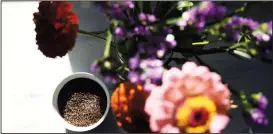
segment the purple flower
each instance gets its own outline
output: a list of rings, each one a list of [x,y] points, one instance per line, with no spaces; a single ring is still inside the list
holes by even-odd
[[[130,69],[135,69],[139,66],[140,62],[140,59],[139,54],[134,55],[136,56],[130,58],[129,61],[129,65]]]
[[[137,33],[137,35],[141,33],[141,27],[140,26],[136,26],[133,30],[136,35]]]
[[[96,72],[99,71],[99,66],[96,64],[92,64],[90,69],[92,69],[90,70]]]
[[[255,38],[256,36],[257,41],[260,42],[268,42],[269,41],[271,37],[267,34],[259,30],[255,30],[257,31],[253,31],[252,34]]]
[[[195,26],[198,30],[202,30],[205,26],[207,19],[216,18],[216,19],[220,19],[224,16],[226,12],[226,8],[222,6],[218,6],[213,3],[214,2],[208,1],[202,1],[199,6],[196,6],[190,9],[182,14],[182,18],[181,20],[177,22],[177,25],[183,28],[184,26],[185,28],[185,22],[190,25]]]
[[[145,14],[144,13],[140,13],[139,16],[139,20],[142,21],[146,21],[147,18]]]
[[[155,84],[159,81],[161,80],[162,75],[164,71],[164,67],[162,66],[163,64],[161,60],[157,59],[145,59],[144,61],[143,59],[138,67],[137,72],[136,69],[129,72],[128,76],[129,80],[133,83],[140,83],[144,84],[144,85],[149,83],[151,84]]]
[[[266,96],[265,96],[261,93],[254,93],[256,94],[252,94],[251,97],[251,98],[254,103],[255,104],[260,108],[264,110],[264,108],[265,110],[268,104],[268,100]]]
[[[177,43],[173,34],[167,34],[166,38],[165,39],[165,40],[170,48],[171,48],[175,47]]]
[[[116,36],[123,37],[125,36],[125,32],[124,32],[123,28],[119,27],[116,27],[114,32]]]
[[[131,9],[135,7],[134,3],[132,1],[128,1],[128,0],[124,2],[123,1],[123,5],[126,7],[131,8]]]
[[[155,22],[156,20],[156,19],[155,15],[148,15],[148,21],[151,22]]]
[[[253,122],[261,125],[267,125],[268,124],[268,120],[265,116],[264,112],[262,110],[255,108],[251,110],[250,113],[249,113]]]
[[[133,71],[130,71],[128,74],[128,79],[133,83],[139,83],[140,81],[140,76],[137,72]]]

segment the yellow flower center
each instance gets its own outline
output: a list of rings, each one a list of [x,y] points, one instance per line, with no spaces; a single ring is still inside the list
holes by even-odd
[[[211,122],[216,113],[216,107],[213,101],[208,98],[204,96],[198,96],[190,98],[189,98],[178,108],[175,116],[177,123],[176,125],[180,128],[187,133],[203,133],[208,131]]]

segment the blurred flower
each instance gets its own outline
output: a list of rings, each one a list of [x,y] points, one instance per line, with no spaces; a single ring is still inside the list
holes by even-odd
[[[268,100],[267,99],[262,93],[255,93],[250,95],[246,95],[244,92],[240,92],[240,97],[245,115],[246,117],[251,119],[252,122],[261,125],[266,125],[268,124],[268,120],[265,115],[264,111],[266,108],[268,104]]]
[[[101,11],[102,11],[107,14],[107,15],[119,20],[126,20],[127,17],[125,15],[123,11],[124,11],[128,9],[133,9],[134,7],[134,3],[132,1],[128,0],[124,1],[98,1],[94,2],[96,5],[100,7]]]
[[[139,21],[146,21],[147,17],[146,14],[142,13],[140,13],[138,19],[139,17]]]
[[[256,109],[252,109],[249,114],[250,114],[252,121],[258,124],[263,125],[267,125],[268,124],[268,120],[265,116],[264,112],[262,110],[258,109],[254,108]]]
[[[192,62],[187,62],[182,66],[182,70],[174,68],[164,72],[162,79],[162,85],[158,87],[149,85],[152,89],[151,93],[146,101],[145,107],[145,111],[150,117],[150,127],[153,132],[161,132],[168,133],[173,132],[200,133],[208,132],[213,133],[218,133],[222,131],[227,125],[229,121],[229,117],[226,115],[231,106],[230,101],[230,92],[228,88],[221,81],[221,77],[217,74],[209,71],[207,67],[202,66],[198,66]]]
[[[62,57],[63,56],[69,51],[71,51],[75,44],[76,39],[78,30],[78,17],[75,12],[71,11],[72,9],[72,4],[68,2],[58,1],[51,2],[49,1],[43,1],[39,3],[39,7],[38,8],[39,12],[35,12],[34,14],[34,18],[33,20],[36,26],[35,30],[37,34],[36,37],[38,48],[45,56],[52,58],[54,58],[58,56]]]
[[[272,21],[268,21],[270,22],[262,23],[259,25],[259,29],[255,29],[252,33],[253,36],[256,37],[257,41],[260,42],[269,42],[272,37]]]
[[[116,27],[114,32],[116,36],[123,37],[125,36],[125,32],[124,29],[120,27]]]
[[[157,84],[161,78],[164,71],[164,69],[162,61],[158,59],[144,59],[139,63],[138,64],[138,68],[133,69],[129,72],[128,77],[129,80],[133,83],[140,83],[144,85],[145,90],[151,90],[146,88],[146,84]],[[129,60],[132,61],[134,57]],[[135,64],[134,62],[133,64]],[[130,66],[132,66],[131,64]],[[131,63],[132,65],[132,62]]]
[[[155,15],[148,15],[148,21],[151,22],[155,22],[156,20],[156,19]]]
[[[222,6],[219,6],[210,1],[204,1],[200,3],[199,6],[195,6],[183,13],[182,16],[181,21],[180,19],[177,23],[178,27],[179,25],[182,29],[187,26],[184,24],[192,25],[199,30],[203,29],[205,26],[206,21],[213,18],[216,19],[222,19],[224,16],[226,12],[226,8]]]
[[[147,128],[142,128],[146,126],[142,124],[144,124],[148,122],[148,117],[144,111],[143,110],[145,102],[149,93],[145,91],[141,85],[133,84],[129,82],[126,81],[118,85],[118,86],[113,93],[111,97],[111,107],[113,111],[116,118],[117,124],[117,125],[125,130],[125,131],[130,132],[147,132],[149,128],[148,124],[147,123]],[[136,122],[140,120],[141,122]]]
[[[140,58],[139,54],[134,55],[136,56],[130,58],[129,61],[129,68],[131,69],[135,69],[139,66],[140,62]]]
[[[266,96],[265,96],[261,93],[256,93],[251,95],[251,99],[255,105],[256,104],[259,108],[263,109],[267,109],[266,108],[268,104],[268,100]]]

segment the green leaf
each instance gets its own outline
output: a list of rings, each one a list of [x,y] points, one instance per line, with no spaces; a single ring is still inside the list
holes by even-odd
[[[252,58],[251,55],[249,55],[245,49],[241,49],[237,48],[237,49],[232,51],[231,53],[235,56],[238,56],[242,58],[251,59]]]
[[[177,10],[182,11],[183,9],[187,9],[193,6],[193,3],[189,1],[179,1],[177,5]]]

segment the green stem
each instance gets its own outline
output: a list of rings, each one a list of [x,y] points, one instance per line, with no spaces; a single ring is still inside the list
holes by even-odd
[[[220,41],[221,40],[215,40],[209,41],[205,40],[201,42],[193,42],[192,45],[205,45],[213,43]]]
[[[112,39],[112,32],[111,34],[110,30],[107,30],[106,34],[106,38],[105,47],[104,56],[105,58],[110,56],[110,51]]]
[[[209,41],[204,41],[202,42],[195,42],[191,44],[193,45],[206,45],[210,43]]]
[[[92,37],[99,38],[103,40],[105,40],[105,38],[99,35],[101,33],[95,32],[89,32],[79,29],[78,32],[80,34]]]

